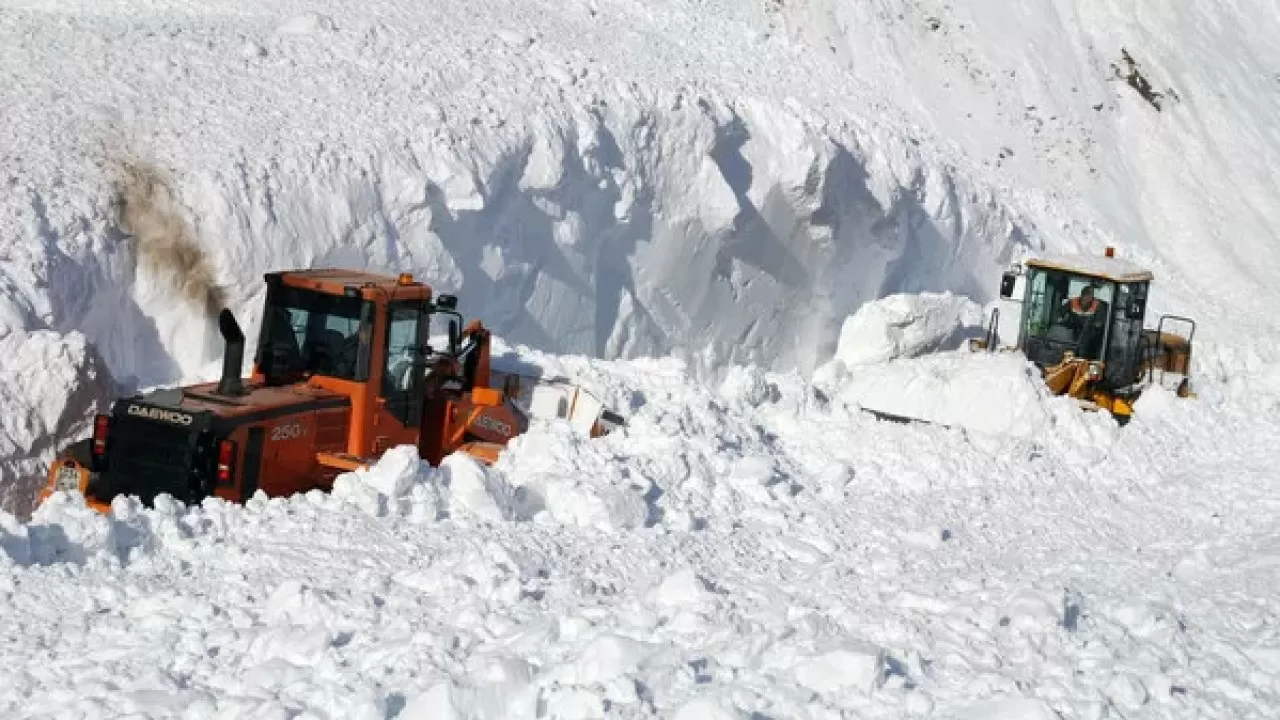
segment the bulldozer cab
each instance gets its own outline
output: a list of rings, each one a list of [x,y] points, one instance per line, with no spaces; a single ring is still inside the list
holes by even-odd
[[[1185,376],[1194,321],[1177,316],[1161,316],[1157,330],[1144,329],[1152,272],[1131,263],[1114,257],[1110,249],[1103,257],[1067,256],[1028,260],[1023,267],[1003,274],[1000,296],[1007,300],[1020,295],[1021,310],[1017,326],[1017,349],[1042,370],[1050,371],[1072,360],[1087,360],[1091,386],[1100,390],[1121,390],[1150,379],[1154,372],[1173,371]],[[1186,324],[1191,327],[1185,336],[1166,331],[1166,325]]]
[[[281,387],[305,382],[350,397],[353,416],[347,452],[363,455],[376,454],[397,443],[416,443],[423,415],[424,379],[430,356],[436,353],[428,343],[432,315],[451,312],[456,301],[449,295],[433,300],[431,288],[407,275],[392,278],[354,271],[309,270],[268,275],[264,314],[254,360],[253,380],[265,387]],[[456,332],[450,332],[450,347],[441,352],[456,350]]]

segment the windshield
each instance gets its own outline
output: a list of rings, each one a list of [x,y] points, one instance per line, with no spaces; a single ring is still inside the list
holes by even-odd
[[[270,291],[258,350],[257,361],[269,384],[291,381],[305,374],[318,374],[346,380],[364,381],[368,376],[373,311],[371,303],[358,297],[336,296],[288,286],[277,286]]]
[[[1022,332],[1026,354],[1036,364],[1046,367],[1060,363],[1066,351],[1090,360],[1102,360],[1107,341],[1109,312],[1115,293],[1115,286],[1112,282],[1055,270],[1031,268],[1028,274],[1028,299],[1024,312]]]

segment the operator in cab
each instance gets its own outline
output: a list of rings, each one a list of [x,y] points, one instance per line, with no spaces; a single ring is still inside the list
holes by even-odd
[[[1064,303],[1064,323],[1075,332],[1080,353],[1085,356],[1096,359],[1096,345],[1101,339],[1106,313],[1106,303],[1095,297],[1095,287],[1091,284],[1083,287],[1078,297],[1072,298]]]

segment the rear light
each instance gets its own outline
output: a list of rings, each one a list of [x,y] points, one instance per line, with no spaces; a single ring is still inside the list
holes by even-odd
[[[234,442],[229,440],[224,440],[219,443],[218,450],[217,479],[218,483],[224,485],[228,485],[232,483],[232,477],[234,469],[234,465],[235,451],[236,447]]]
[[[1087,369],[1087,379],[1092,382],[1096,382],[1100,379],[1102,374],[1100,365],[1096,363],[1090,363]]]
[[[101,457],[105,455],[106,451],[106,446],[109,434],[110,422],[109,416],[104,414],[99,414],[95,416],[92,451],[94,456]]]

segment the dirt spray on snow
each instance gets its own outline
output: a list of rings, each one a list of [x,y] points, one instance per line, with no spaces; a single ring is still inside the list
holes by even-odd
[[[208,318],[215,319],[226,301],[226,291],[216,283],[215,267],[202,248],[173,191],[169,180],[163,171],[149,164],[126,161],[120,163],[114,190],[119,223],[122,230],[131,236],[136,254],[138,269],[158,277],[170,278],[184,297],[201,308]]]

